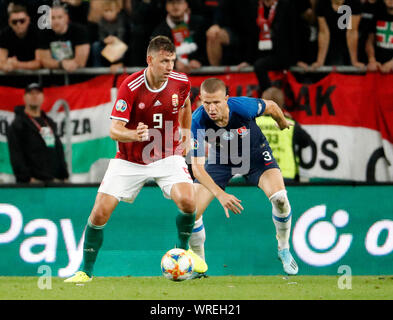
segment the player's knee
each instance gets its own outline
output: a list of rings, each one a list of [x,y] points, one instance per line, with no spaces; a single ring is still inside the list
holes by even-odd
[[[273,212],[280,215],[285,216],[289,215],[291,211],[290,204],[287,195],[287,191],[284,189],[273,194],[269,199],[271,201],[273,208]]]
[[[106,224],[109,219],[110,215],[110,213],[106,212],[106,210],[101,206],[95,206],[92,211],[89,219],[92,224],[96,226],[101,226]]]
[[[194,199],[189,197],[183,197],[179,199],[177,203],[179,209],[186,214],[191,214],[195,212],[196,208],[196,204]]]

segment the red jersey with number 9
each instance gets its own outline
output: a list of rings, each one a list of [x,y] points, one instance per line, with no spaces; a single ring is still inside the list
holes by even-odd
[[[119,89],[117,99],[112,111],[110,118],[127,122],[126,128],[135,130],[139,122],[143,122],[149,128],[149,140],[142,142],[132,142],[126,143],[118,142],[118,151],[115,157],[121,159],[140,164],[147,164],[164,158],[173,155],[181,155],[182,151],[180,147],[180,131],[178,119],[179,110],[185,106],[185,102],[190,93],[190,82],[188,78],[185,74],[175,72],[171,72],[166,82],[159,89],[154,90],[149,87],[146,77],[146,68],[129,76],[122,83]]]

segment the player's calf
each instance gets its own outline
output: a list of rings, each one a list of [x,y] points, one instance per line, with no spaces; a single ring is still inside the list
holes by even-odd
[[[188,243],[191,236],[195,221],[195,217],[196,213],[195,212],[191,214],[183,212],[184,211],[178,210],[180,211],[177,216],[176,219],[176,223],[178,234],[178,242],[176,246],[178,248],[179,248],[183,249],[188,251],[189,247]]]
[[[204,244],[206,239],[206,235],[202,217],[195,221],[195,222],[192,234],[189,240],[189,244],[192,250],[204,260],[205,260]]]
[[[269,199],[272,204],[272,216],[274,224],[276,228],[276,235],[278,242],[278,246],[279,250],[286,248],[289,248],[289,242],[291,223],[291,209],[287,195],[287,191],[284,189],[273,194]]]

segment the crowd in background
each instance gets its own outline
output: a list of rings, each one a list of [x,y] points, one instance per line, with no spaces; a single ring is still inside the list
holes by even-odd
[[[252,66],[259,82],[259,96],[277,101],[284,100],[282,91],[272,87],[268,71],[283,70],[296,65],[305,69],[316,69],[325,65],[346,65],[374,72],[393,73],[393,0],[157,0],[0,0],[0,71],[9,73],[15,70],[62,69],[71,73],[79,68],[90,67],[110,67],[112,73],[124,67],[142,67],[146,65],[146,50],[149,42],[155,35],[165,35],[172,39],[176,47],[175,70],[186,73],[204,66],[236,65],[239,69]],[[25,96],[25,109],[15,109],[16,118],[8,133],[12,166],[18,182],[32,182],[36,179],[47,181],[67,179],[64,156],[61,152],[55,156],[47,152],[38,134],[44,138],[45,143],[61,145],[60,140],[55,136],[56,128],[48,123],[49,119],[39,110],[29,112],[29,105],[41,107],[43,97],[42,84],[26,87]],[[44,169],[40,168],[37,175],[29,175],[17,147],[25,143],[22,132],[26,132],[22,124],[35,132],[51,165],[44,165],[51,170],[47,177],[42,175]],[[300,139],[288,139],[290,149],[297,145],[303,148],[309,144],[311,138],[297,125],[295,132]],[[293,179],[298,170],[293,169],[287,178]],[[36,146],[33,142],[27,140],[27,147]],[[39,104],[30,102],[35,99],[41,101]],[[8,76],[6,85],[12,86]],[[50,128],[45,132],[41,132],[43,128]]]
[[[262,91],[270,86],[267,70],[283,70],[294,64],[304,68],[317,68],[324,65],[349,65],[374,71],[389,72],[393,71],[393,0],[215,0],[89,0],[0,0],[0,70],[7,72],[17,69],[37,69],[41,68],[64,69],[71,72],[78,68],[110,66],[114,71],[123,66],[146,66],[145,52],[148,42],[154,36],[160,34],[171,37],[177,48],[176,70],[187,73],[202,66],[235,65],[239,67],[254,66]],[[42,5],[51,6],[51,22]],[[107,47],[117,48],[112,51]],[[101,53],[105,47],[105,55]]]

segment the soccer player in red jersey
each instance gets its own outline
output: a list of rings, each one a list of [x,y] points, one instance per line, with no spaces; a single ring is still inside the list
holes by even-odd
[[[190,83],[186,75],[172,71],[176,58],[175,47],[168,37],[158,36],[151,40],[147,50],[147,68],[131,75],[124,80],[119,89],[117,99],[111,115],[110,137],[118,143],[118,151],[115,158],[111,160],[98,192],[95,203],[87,223],[84,244],[83,268],[65,282],[86,282],[92,279],[94,263],[103,241],[103,228],[120,201],[133,202],[146,181],[153,179],[159,185],[165,197],[172,199],[180,210],[176,218],[178,233],[177,247],[188,250],[188,242],[194,225],[196,207],[192,180],[188,172],[185,160],[182,156],[182,151],[189,144],[191,121]],[[190,250],[188,251],[194,260],[194,271],[204,273],[207,269],[206,263]]]

